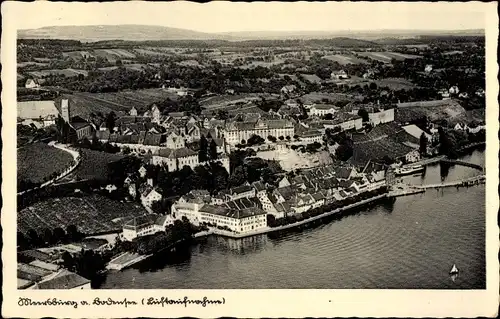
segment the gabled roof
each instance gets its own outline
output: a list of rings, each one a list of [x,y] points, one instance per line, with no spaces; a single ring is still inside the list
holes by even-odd
[[[260,181],[257,181],[252,184],[252,185],[256,190],[258,192],[266,190],[266,188],[264,184]]]
[[[35,285],[35,289],[70,289],[82,286],[90,283],[90,280],[83,277],[77,274],[71,272],[67,270],[63,270],[52,278],[48,280],[39,283]]]
[[[143,215],[135,217],[132,219],[126,222],[123,227],[129,229],[137,230],[148,226],[154,223],[158,219],[158,215],[154,214],[150,214],[148,215]]]
[[[188,148],[184,147],[184,148],[177,149],[173,149],[165,148],[159,150],[158,154],[159,156],[168,158],[173,159],[194,156],[198,154],[194,151]]]
[[[249,185],[243,185],[241,186],[235,187],[230,189],[230,193],[233,195],[238,194],[240,194],[251,191],[254,189]]]

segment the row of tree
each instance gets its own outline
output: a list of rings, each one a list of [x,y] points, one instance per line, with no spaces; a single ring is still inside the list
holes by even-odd
[[[53,229],[47,228],[37,232],[35,229],[31,229],[25,234],[21,232],[17,232],[17,244],[18,250],[24,250],[36,248],[52,246],[52,245],[65,243],[72,242],[76,242],[82,239],[84,235],[81,233],[75,225],[70,225],[66,227],[66,231],[59,227]]]

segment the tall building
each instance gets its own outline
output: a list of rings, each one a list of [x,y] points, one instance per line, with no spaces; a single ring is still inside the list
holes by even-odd
[[[70,122],[70,116],[69,103],[68,99],[62,99],[61,104],[61,115],[64,121],[68,123]]]

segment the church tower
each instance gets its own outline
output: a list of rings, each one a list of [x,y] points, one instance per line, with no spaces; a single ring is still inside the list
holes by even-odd
[[[69,103],[68,99],[62,99],[61,104],[61,115],[63,119],[66,123],[69,123],[70,121],[70,116]]]

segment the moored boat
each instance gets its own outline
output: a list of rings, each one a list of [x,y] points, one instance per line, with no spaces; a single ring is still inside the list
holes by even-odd
[[[399,176],[406,175],[423,172],[425,170],[425,166],[421,165],[413,165],[415,166],[410,166],[398,168],[395,170],[395,174]]]
[[[454,275],[458,274],[459,271],[455,264],[454,264],[451,270],[450,271],[450,275]]]

